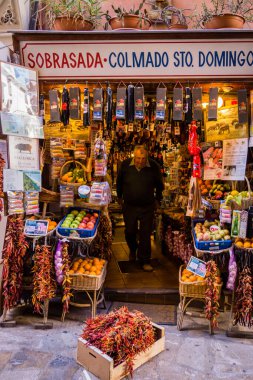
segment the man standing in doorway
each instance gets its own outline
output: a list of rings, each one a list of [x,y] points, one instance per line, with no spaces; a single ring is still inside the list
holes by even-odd
[[[159,165],[152,159],[148,158],[148,152],[145,146],[140,145],[135,147],[134,152],[134,157],[123,161],[118,174],[117,181],[117,191],[118,201],[122,208],[125,225],[125,235],[126,241],[130,250],[130,259],[135,260],[137,255],[144,271],[154,271],[150,263],[151,255],[151,235],[153,230],[154,214],[155,210],[159,205],[162,198],[163,182]],[[139,237],[139,241],[137,241],[137,233]],[[138,229],[138,221],[139,223],[139,232]]]

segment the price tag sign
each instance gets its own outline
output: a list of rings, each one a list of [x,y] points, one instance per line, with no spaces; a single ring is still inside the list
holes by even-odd
[[[196,275],[204,278],[206,274],[206,263],[203,261],[197,258],[198,257],[191,256],[191,257],[187,265],[187,267],[186,269],[190,271]]]
[[[48,226],[49,222],[45,220],[35,220],[27,219],[25,223],[24,233],[25,235],[34,236],[44,236],[46,235],[48,230]]]
[[[209,229],[210,231],[211,232],[215,232],[220,231],[220,227],[216,225],[212,225],[212,227],[211,225]]]

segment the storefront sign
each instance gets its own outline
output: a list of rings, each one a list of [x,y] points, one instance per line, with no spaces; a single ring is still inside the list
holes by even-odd
[[[121,78],[192,78],[196,77],[203,78],[213,77],[217,78],[230,77],[244,78],[252,77],[253,65],[253,40],[248,39],[228,40],[162,40],[119,41],[114,40],[82,42],[74,41],[43,41],[30,42],[24,41],[20,42],[22,62],[27,68],[38,70],[40,79],[73,78]]]

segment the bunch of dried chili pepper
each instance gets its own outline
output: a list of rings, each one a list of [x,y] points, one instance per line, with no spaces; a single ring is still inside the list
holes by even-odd
[[[70,265],[70,261],[68,251],[68,244],[67,242],[63,242],[62,248],[61,248],[63,264],[62,267],[63,277],[63,281],[62,285],[63,289],[63,295],[62,299],[63,305],[63,313],[67,313],[69,309],[69,305],[70,297],[72,296],[71,291],[71,280],[69,274]]]
[[[155,332],[153,327],[149,318],[139,311],[130,312],[127,307],[121,307],[121,308],[106,315],[100,315],[92,319],[86,321],[86,325],[81,336],[83,339],[87,340],[87,344],[97,347],[104,353],[113,358],[115,367],[124,362],[126,365],[126,373],[130,372],[131,376],[133,372],[134,359],[137,354],[144,351],[155,342]]]
[[[34,260],[34,265],[32,270],[33,274],[33,287],[32,302],[34,306],[34,310],[39,313],[43,313],[43,305],[44,301],[52,299],[55,295],[56,291],[56,283],[54,279],[53,254],[50,246],[43,246],[37,245],[35,249]]]
[[[3,283],[3,288],[2,292],[3,298],[3,305],[6,311],[16,306],[20,300],[22,291],[23,269],[23,259],[25,255],[28,245],[25,239],[23,232],[23,220],[21,216],[12,215],[8,217],[7,227],[2,255],[3,259],[3,271],[2,275]]]
[[[207,262],[206,271],[206,277],[207,289],[205,293],[205,314],[206,318],[210,321],[212,328],[218,327],[218,323],[217,318],[219,314],[218,312],[219,304],[219,290],[216,283],[216,278],[218,271],[216,263],[212,260],[211,260]]]
[[[93,245],[93,250],[95,253],[95,256],[105,259],[109,261],[112,255],[112,228],[111,221],[108,214],[104,214],[102,215],[101,215],[99,224],[98,228],[98,232],[94,240]]]
[[[5,161],[2,156],[0,152],[0,195],[2,198],[3,194],[3,170],[5,165]]]
[[[240,272],[238,285],[236,291],[235,312],[233,324],[236,325],[239,323],[241,325],[251,327],[253,324],[253,293],[252,275],[251,271],[249,267],[246,267]]]

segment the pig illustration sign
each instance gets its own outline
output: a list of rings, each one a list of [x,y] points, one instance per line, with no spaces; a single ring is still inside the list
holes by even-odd
[[[39,140],[26,137],[14,136],[8,136],[9,158],[9,163],[10,169],[23,170],[40,170],[39,157]]]
[[[121,40],[63,41],[20,41],[20,47],[22,63],[29,69],[38,70],[40,78],[77,78],[136,78],[140,79],[149,78],[188,78],[201,77],[206,78],[215,76],[216,78],[223,77],[252,77],[253,63],[253,40],[240,38],[234,39],[210,40],[206,39],[200,40],[177,40]]]

